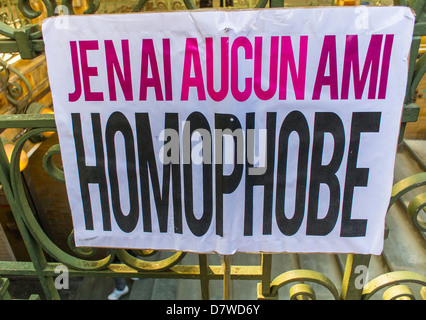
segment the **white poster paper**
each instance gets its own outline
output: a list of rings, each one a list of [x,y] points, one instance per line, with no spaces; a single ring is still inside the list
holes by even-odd
[[[162,249],[229,254],[236,252],[323,252],[380,254],[383,248],[385,217],[392,187],[394,163],[407,78],[408,58],[414,23],[413,13],[405,7],[330,7],[307,9],[273,9],[230,11],[198,11],[115,15],[61,16],[45,20],[42,28],[67,190],[71,209],[77,246]]]

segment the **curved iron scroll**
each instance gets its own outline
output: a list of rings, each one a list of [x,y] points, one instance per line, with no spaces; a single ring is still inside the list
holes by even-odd
[[[7,100],[14,106],[16,107],[16,112],[20,113],[24,112],[25,108],[27,107],[28,103],[32,96],[32,87],[27,78],[15,68],[10,65],[6,62],[0,59],[0,77],[1,85],[5,90]],[[10,79],[12,73],[15,74],[25,87],[23,88],[21,84],[15,81],[11,82]]]
[[[400,181],[393,186],[391,199],[390,201],[389,208],[397,201],[406,194],[411,191],[415,189],[426,185],[426,172],[422,172],[411,176],[404,179]],[[426,231],[426,222],[420,219],[419,215],[423,210],[426,206],[426,193],[421,193],[413,198],[410,202],[408,208],[407,213],[414,225],[416,227],[421,231]]]
[[[381,275],[368,282],[364,288],[362,296],[362,299],[367,300],[371,298],[378,291],[387,287],[394,286],[392,290],[385,292],[384,297],[385,299],[390,300],[402,297],[403,296],[413,299],[414,297],[410,290],[405,286],[399,285],[402,283],[415,283],[420,285],[422,289],[426,287],[426,278],[425,276],[415,272],[405,271],[396,271]]]

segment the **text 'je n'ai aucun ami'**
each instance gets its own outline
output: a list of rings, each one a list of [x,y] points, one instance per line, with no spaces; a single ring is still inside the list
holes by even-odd
[[[129,40],[114,41],[110,40],[82,40],[69,42],[75,88],[69,95],[69,102],[84,101],[117,101],[117,79],[125,101],[147,101],[149,89],[153,91],[156,101],[171,101],[175,99],[182,101],[189,101],[191,87],[196,91],[196,101],[210,100],[219,102],[230,96],[237,101],[244,102],[254,95],[261,100],[269,100],[275,98],[279,100],[289,100],[289,92],[295,100],[320,100],[326,93],[331,100],[348,99],[351,85],[353,86],[355,99],[361,99],[365,90],[368,99],[385,99],[391,54],[394,38],[393,34],[374,34],[370,36],[368,49],[360,55],[358,35],[347,35],[343,41],[338,42],[336,35],[324,35],[321,50],[316,50],[319,57],[316,67],[308,66],[309,36],[292,37],[288,36],[272,36],[266,40],[260,36],[252,39],[242,36],[232,40],[228,36],[219,39],[207,38],[200,40],[196,38],[187,38],[184,45],[183,67],[180,71],[173,68],[174,56],[170,38],[165,38],[155,45],[153,39],[141,39],[140,52],[131,51]],[[90,80],[98,81],[98,66],[106,67],[107,75],[102,79],[106,82],[103,87],[108,88],[107,92],[92,91]],[[307,78],[314,80],[313,92],[307,93],[306,70],[315,70],[317,76]],[[174,94],[173,72],[180,72],[181,85],[178,99]],[[132,70],[134,58],[140,60],[140,70]],[[139,83],[134,83],[132,73],[140,73]],[[270,76],[265,80],[261,78],[265,67]],[[344,46],[343,57],[339,57],[337,48]],[[220,78],[219,84],[215,84],[215,76]],[[264,63],[266,53],[270,63]],[[220,61],[214,61],[214,56],[220,56]],[[243,70],[247,75],[242,78],[240,74]],[[293,88],[289,89],[289,78]],[[342,59],[343,63],[338,64],[338,59]],[[343,74],[339,80],[338,73]],[[368,77],[370,83],[366,86]]]

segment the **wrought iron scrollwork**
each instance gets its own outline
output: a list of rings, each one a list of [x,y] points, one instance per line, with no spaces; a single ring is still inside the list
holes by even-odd
[[[316,300],[316,295],[312,287],[306,284],[294,284],[290,289],[290,293],[289,291],[290,296],[290,300]]]
[[[405,297],[414,298],[414,296],[409,288],[400,284],[405,283],[415,283],[421,285],[420,290],[424,290],[426,283],[426,277],[418,273],[409,271],[396,271],[381,275],[368,282],[364,288],[362,296],[362,300],[367,300],[371,298],[374,294],[381,290],[385,288],[390,287],[384,294],[383,298],[389,300],[395,299],[401,297]]]
[[[2,119],[3,123],[9,122],[11,127],[25,128],[23,134],[17,141],[9,163],[0,140],[0,180],[18,225],[25,239],[27,246],[34,249],[32,257],[40,279],[45,277],[44,267],[37,258],[42,250],[55,260],[66,265],[72,269],[87,272],[108,270],[110,276],[112,272],[109,267],[113,266],[139,273],[145,272],[149,275],[169,271],[172,276],[180,277],[174,271],[185,256],[186,252],[171,252],[168,258],[146,259],[158,252],[154,250],[140,250],[108,249],[106,255],[96,259],[97,248],[76,248],[73,230],[68,237],[68,245],[74,255],[62,249],[50,239],[39,223],[27,198],[24,183],[19,168],[19,159],[25,143],[33,137],[47,131],[55,131],[53,115],[32,115],[12,116]],[[268,299],[277,299],[280,289],[290,284],[290,299],[317,299],[318,295],[310,284],[318,284],[321,288],[325,288],[333,299],[342,299],[342,295],[331,280],[322,273],[310,270],[298,269],[280,274],[270,282],[271,278],[261,284],[264,291],[258,297]],[[371,299],[379,291],[384,290],[383,299],[413,299],[415,295],[407,283],[420,286],[420,295],[426,300],[426,279],[424,275],[409,271],[396,271],[381,275],[368,282],[361,291],[360,297],[365,300]],[[0,52],[20,52],[23,58],[31,58],[43,50],[42,34],[39,25],[20,25],[17,29],[12,27],[3,21],[0,25],[0,34],[7,38],[7,42],[0,41]],[[415,106],[413,98],[417,87],[426,70],[426,58],[423,56],[416,60],[420,43],[420,36],[426,29],[424,24],[426,20],[424,0],[415,3],[418,23],[413,42],[411,58],[418,61],[411,66],[405,106]],[[31,97],[32,89],[27,79],[5,62],[0,61],[0,79],[5,87],[9,101],[17,107],[19,111],[24,111]],[[411,190],[426,185],[426,173],[421,173],[401,181],[394,186],[389,207]],[[60,145],[53,145],[43,157],[43,166],[48,175],[56,181],[64,183],[65,179],[62,169],[55,164],[54,157],[60,155]],[[225,275],[208,266],[206,256],[200,255],[200,266],[186,266],[188,274],[192,272],[191,277],[198,278],[204,284],[211,279],[217,279]],[[425,223],[418,217],[426,205],[426,192],[413,198],[408,208],[408,214],[419,231],[426,231]],[[22,14],[29,19],[35,19],[43,13],[34,9],[29,0],[19,0],[17,4]],[[241,269],[235,271],[234,275],[242,278],[263,280],[263,274],[249,273],[256,269]],[[42,0],[48,17],[60,14],[56,0]],[[93,14],[101,10],[101,0],[90,0],[84,14]],[[136,12],[146,9],[149,0],[140,0],[129,10]],[[68,9],[61,14],[75,14],[71,0],[61,1],[61,6]],[[9,82],[11,72],[16,73],[25,85]],[[195,0],[182,0],[187,9],[197,9]],[[258,0],[255,7],[262,8],[268,4],[269,0]],[[170,9],[181,9],[181,2],[174,1]],[[352,275],[356,264],[349,268],[347,263],[346,267]],[[161,2],[162,9],[166,9],[165,2]],[[12,122],[18,119],[23,125]]]
[[[409,192],[415,189],[426,185],[426,172],[422,172],[404,179],[394,185],[392,191],[392,196],[390,201],[389,208],[398,200],[404,195]],[[422,220],[419,216],[420,214],[426,206],[426,193],[421,193],[413,198],[410,202],[407,211],[408,216],[410,217],[414,225],[421,231],[426,231],[426,222]]]
[[[110,254],[105,258],[98,260],[85,260],[74,257],[58,247],[47,235],[37,220],[28,201],[24,187],[22,176],[19,173],[19,163],[20,155],[23,149],[25,142],[35,135],[41,134],[46,131],[52,131],[52,128],[37,128],[27,132],[17,141],[11,157],[8,175],[10,180],[10,186],[14,201],[10,204],[15,208],[14,213],[16,219],[22,219],[31,234],[37,242],[50,256],[68,266],[80,270],[99,270],[105,268],[114,261],[114,254]],[[3,163],[7,160],[3,150],[0,154]],[[5,185],[5,179],[1,179],[3,183],[3,187],[9,187]],[[0,144],[0,149],[2,149],[2,144]]]
[[[46,172],[53,179],[59,182],[64,183],[65,183],[65,179],[63,171],[57,167],[53,161],[53,156],[56,155],[60,155],[60,148],[58,144],[51,147],[44,156],[43,159],[43,166]]]
[[[88,7],[84,12],[84,14],[92,14],[97,12],[100,6],[100,0],[89,0],[88,3]]]
[[[74,239],[74,231],[73,229],[68,237],[68,245],[73,252],[80,256],[87,257],[91,257],[97,252],[97,248],[85,247],[76,247]]]
[[[18,7],[21,12],[26,18],[30,19],[34,19],[38,17],[42,14],[42,12],[34,9],[31,5],[31,1],[29,0],[18,0]],[[48,17],[53,16],[55,13],[55,9],[57,5],[57,4],[55,0],[43,0],[43,2],[46,8],[46,12]]]
[[[413,223],[420,231],[426,232],[426,222],[421,219],[420,215],[423,211],[426,206],[426,193],[422,193],[411,200],[410,204],[409,204],[407,212]]]
[[[16,113],[22,113],[25,109],[27,107],[28,103],[32,96],[32,87],[27,78],[15,68],[10,65],[6,62],[0,59],[0,79],[2,87],[5,89],[7,99],[12,105],[16,107]],[[11,81],[11,73],[15,74],[24,86],[24,89],[21,84],[16,81]]]
[[[126,250],[123,249],[115,250],[116,256],[125,264],[129,267],[138,271],[163,271],[167,270],[171,268],[177,264],[185,257],[186,253],[184,252],[178,252],[174,253],[169,257],[165,259],[157,261],[151,261],[145,260],[140,257],[132,255]]]
[[[310,282],[318,284],[327,289],[328,291],[335,300],[340,300],[339,293],[333,282],[328,277],[321,273],[313,270],[295,269],[297,270],[291,270],[281,274],[274,279],[270,284],[270,291],[259,295],[259,299],[264,299],[273,300],[278,299],[278,293],[279,289],[288,284],[295,283],[290,289],[290,299],[294,300],[297,299],[305,299],[314,300],[316,299],[316,295],[313,289],[310,285],[305,284],[305,282]]]
[[[56,128],[37,128],[28,131],[20,137],[16,144],[11,157],[9,169],[7,173],[8,179],[1,178],[2,182],[9,180],[15,208],[16,218],[22,220],[38,244],[53,258],[68,266],[77,270],[92,271],[105,269],[117,258],[127,266],[138,271],[162,271],[167,270],[179,263],[185,256],[185,252],[177,252],[165,259],[157,261],[147,261],[142,258],[156,253],[152,250],[140,251],[136,251],[137,256],[131,255],[127,250],[117,250],[111,249],[107,256],[98,260],[86,260],[95,253],[96,248],[77,248],[75,245],[73,231],[68,238],[69,248],[83,258],[78,258],[67,253],[56,245],[47,235],[37,220],[28,201],[24,187],[23,180],[19,171],[19,159],[25,143],[33,137],[47,131],[56,131]],[[48,150],[43,159],[43,165],[47,173],[55,180],[61,182],[65,182],[63,171],[54,165],[52,158],[55,155],[60,155],[59,145],[54,145]],[[7,160],[3,150],[0,154],[1,162],[6,163]],[[4,146],[0,142],[0,150]],[[4,184],[4,187],[9,187]]]

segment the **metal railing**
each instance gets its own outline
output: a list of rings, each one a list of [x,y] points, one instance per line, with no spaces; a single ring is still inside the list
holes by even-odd
[[[369,299],[378,291],[389,288],[382,297],[388,299],[415,297],[405,283],[418,284],[421,298],[426,299],[426,278],[424,274],[411,271],[394,271],[377,276],[362,286],[357,285],[360,267],[367,267],[371,259],[370,255],[347,255],[340,291],[325,274],[314,270],[295,269],[273,276],[272,264],[275,254],[261,254],[261,263],[257,265],[231,265],[230,256],[226,256],[222,265],[211,265],[206,254],[198,254],[198,264],[190,265],[181,264],[186,252],[171,252],[168,257],[158,260],[146,259],[157,252],[150,250],[137,250],[132,254],[126,250],[110,249],[104,255],[93,258],[97,248],[75,248],[72,231],[68,243],[73,253],[63,250],[45,232],[39,222],[29,201],[20,170],[20,159],[25,143],[45,132],[56,131],[53,114],[25,114],[33,100],[31,96],[31,84],[29,90],[15,92],[15,100],[20,94],[25,96],[19,103],[18,114],[0,115],[0,129],[17,128],[21,130],[9,160],[3,147],[3,141],[0,141],[0,182],[32,262],[14,261],[0,261],[0,276],[37,276],[47,299],[59,299],[60,295],[54,285],[55,269],[62,264],[68,267],[70,277],[107,277],[196,279],[200,281],[202,299],[209,299],[209,283],[213,280],[221,280],[224,284],[224,299],[230,298],[230,280],[258,280],[257,299],[278,299],[279,289],[290,284],[290,299],[315,298],[315,292],[311,284],[315,283],[326,289],[334,299]],[[3,6],[16,14],[0,20],[0,53],[19,53],[22,59],[33,59],[43,53],[44,47],[41,30],[37,21],[40,17],[61,14],[75,14],[78,8],[83,14],[132,11],[137,12],[147,8],[171,10],[180,9],[194,9],[202,6],[236,4],[243,7],[281,7],[285,5],[284,0],[260,0],[256,2],[219,2],[197,3],[192,0],[183,0],[184,7],[177,1],[156,1],[152,3],[146,0],[132,2],[88,0],[86,7],[75,8],[72,1],[63,1],[59,7],[54,0],[39,2],[36,9],[30,0],[2,1]],[[409,73],[400,138],[402,142],[406,122],[417,121],[419,109],[415,102],[416,90],[426,70],[426,54],[418,58],[422,35],[426,35],[426,1],[402,1],[394,4],[411,6],[417,15],[410,57]],[[396,203],[401,197],[416,188],[426,185],[426,172],[406,178],[395,185],[389,207]],[[56,181],[64,182],[63,172],[55,164],[53,157],[60,154],[60,145],[53,145],[45,155],[42,162],[45,171]],[[426,227],[417,217],[426,205],[426,194],[415,197],[408,207],[408,214],[419,231],[424,232]],[[7,291],[7,279],[0,279],[0,299],[11,298]],[[14,69],[3,62],[0,66],[7,76],[3,82],[4,87],[8,82],[9,73]]]

